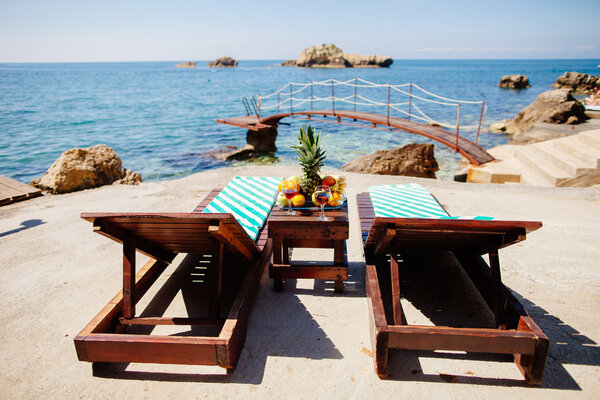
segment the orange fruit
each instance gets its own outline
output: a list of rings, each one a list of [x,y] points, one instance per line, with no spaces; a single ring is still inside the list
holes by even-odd
[[[285,180],[283,180],[278,184],[278,188],[279,192],[282,192],[283,190],[283,185],[285,182]]]
[[[321,184],[324,185],[328,186],[332,186],[336,184],[336,181],[334,177],[330,176],[326,176],[322,178]]]
[[[331,198],[329,199],[328,204],[329,205],[335,207],[340,206],[343,202],[343,198],[341,194],[337,192],[332,192]]]
[[[304,206],[306,200],[304,195],[300,194],[299,194],[292,198],[292,205],[296,207],[300,207]]]

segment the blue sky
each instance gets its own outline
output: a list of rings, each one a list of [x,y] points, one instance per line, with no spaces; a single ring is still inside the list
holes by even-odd
[[[321,43],[334,43],[349,53],[386,55],[398,59],[485,59],[538,58],[600,58],[600,0],[443,1],[391,0],[334,1],[320,0],[287,1],[213,0],[208,2],[185,0],[156,1],[124,0],[85,1],[63,0],[0,0],[0,62],[34,62],[208,60],[227,55],[240,59],[278,59],[297,58],[302,48]]]

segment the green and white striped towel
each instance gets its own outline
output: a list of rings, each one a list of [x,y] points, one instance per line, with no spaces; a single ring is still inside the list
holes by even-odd
[[[202,212],[207,213],[231,213],[242,226],[253,240],[256,240],[259,232],[266,220],[272,208],[278,193],[278,185],[282,178],[272,177],[243,177],[239,176],[233,178],[209,204]]]
[[[423,186],[413,183],[400,185],[383,185],[373,186],[369,188],[369,192],[376,216],[384,217],[417,218],[450,219],[465,219],[488,220],[494,219],[492,217],[478,216],[466,217],[468,216],[454,217],[450,216],[441,206],[437,201]]]

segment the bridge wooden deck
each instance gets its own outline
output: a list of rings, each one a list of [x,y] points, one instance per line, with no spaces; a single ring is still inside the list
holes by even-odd
[[[220,119],[216,122],[241,127],[253,131],[257,131],[267,127],[276,126],[282,118],[302,116],[308,119],[315,119],[312,117],[335,117],[335,120],[325,120],[325,122],[342,123],[341,118],[350,119],[354,121],[363,121],[371,123],[373,127],[388,127],[423,136],[436,141],[458,152],[466,158],[471,164],[479,165],[495,160],[492,156],[480,146],[466,138],[459,136],[457,141],[456,134],[440,127],[429,125],[405,119],[372,113],[343,110],[316,110],[312,111],[302,111],[278,114],[262,118],[262,120],[255,116],[236,117],[227,119]]]
[[[0,176],[0,206],[35,197],[42,195],[41,190],[6,177],[1,175]]]

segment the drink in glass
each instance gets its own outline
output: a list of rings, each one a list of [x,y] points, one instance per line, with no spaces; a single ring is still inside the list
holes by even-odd
[[[289,181],[285,180],[282,186],[282,191],[285,197],[288,199],[289,205],[288,212],[287,210],[286,215],[295,215],[298,213],[292,210],[292,200],[299,192],[299,187],[298,182],[294,181]]]
[[[327,221],[331,218],[326,217],[324,213],[324,207],[331,197],[331,192],[329,186],[320,185],[315,187],[314,194],[314,198],[316,202],[320,204],[321,208],[321,213],[319,217],[317,217],[317,221]]]

